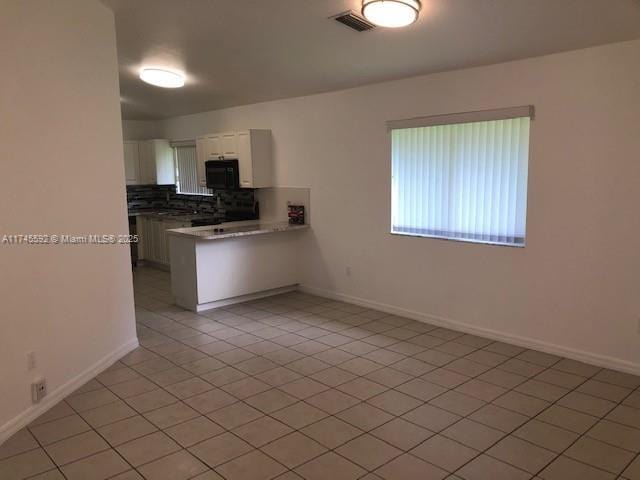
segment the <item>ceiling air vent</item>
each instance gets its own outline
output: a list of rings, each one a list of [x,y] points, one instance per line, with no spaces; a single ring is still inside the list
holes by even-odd
[[[346,11],[335,16],[331,17],[337,21],[359,32],[367,31],[372,29],[376,26],[353,11]]]

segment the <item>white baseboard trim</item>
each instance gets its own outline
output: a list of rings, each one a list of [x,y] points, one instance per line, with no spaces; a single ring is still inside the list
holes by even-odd
[[[561,356],[597,366],[624,372],[640,376],[640,364],[609,356],[594,353],[535,339],[502,332],[496,330],[470,325],[466,323],[443,317],[418,312],[395,306],[337,292],[301,284],[298,289],[303,292],[332,299],[346,302],[431,324],[460,331],[466,333],[485,337],[494,340],[509,343],[526,348],[538,350],[543,352]]]
[[[49,393],[40,403],[32,405],[23,412],[0,427],[0,445],[17,432],[26,426],[77,389],[113,364],[116,361],[139,346],[137,337],[130,340],[114,351],[107,355],[78,375]]]
[[[280,287],[250,294],[242,295],[221,300],[200,304],[194,307],[184,305],[177,301],[178,305],[193,311],[200,312],[212,309],[263,298],[293,291],[298,290],[298,284],[288,286]]]

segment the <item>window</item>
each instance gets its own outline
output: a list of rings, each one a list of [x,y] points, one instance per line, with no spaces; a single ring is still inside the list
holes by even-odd
[[[392,150],[392,220],[391,233],[397,234],[432,237],[524,247],[526,228],[527,186],[530,123],[533,107],[518,107],[509,109],[467,113],[390,122]]]
[[[195,145],[177,145],[173,147],[176,171],[176,192],[183,194],[211,195],[211,190],[205,187],[201,187],[198,182],[196,149]]]

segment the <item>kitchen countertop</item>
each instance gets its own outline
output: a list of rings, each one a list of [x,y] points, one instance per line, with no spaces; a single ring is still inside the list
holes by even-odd
[[[283,232],[306,229],[310,225],[293,225],[286,222],[261,222],[253,220],[248,221],[228,222],[213,226],[183,228],[167,230],[167,234],[185,237],[189,237],[195,240],[217,240],[222,239],[266,234],[279,232]],[[213,231],[223,228],[223,232]]]

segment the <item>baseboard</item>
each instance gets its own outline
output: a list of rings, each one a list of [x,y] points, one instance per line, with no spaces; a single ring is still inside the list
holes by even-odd
[[[193,311],[200,312],[212,309],[263,298],[293,291],[298,290],[298,284],[288,286],[280,287],[255,293],[238,296],[217,301],[200,304],[195,307],[186,306],[178,303],[178,305]]]
[[[487,328],[475,326],[462,322],[443,317],[418,312],[395,306],[337,292],[301,284],[298,289],[303,292],[350,303],[431,324],[508,343],[523,347],[561,356],[586,363],[636,375],[640,375],[640,364],[608,356],[585,351],[526,337],[510,334]]]
[[[0,427],[0,445],[17,432],[26,426],[70,394],[110,366],[125,355],[139,346],[138,339],[134,338],[104,357],[77,376],[52,391],[39,403],[31,406],[26,410],[11,420]]]

